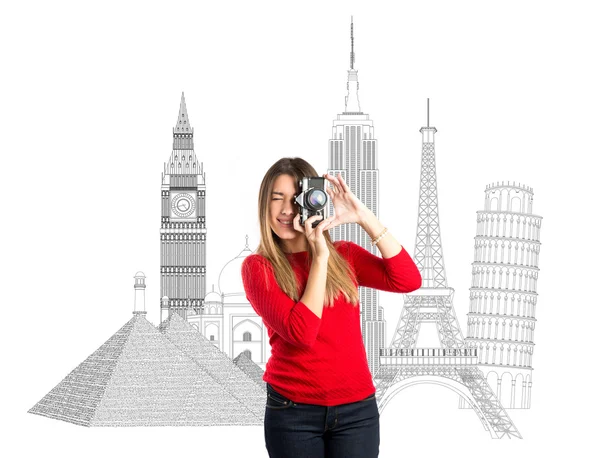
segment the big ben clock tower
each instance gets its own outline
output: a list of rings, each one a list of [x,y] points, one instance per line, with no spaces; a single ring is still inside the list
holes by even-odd
[[[173,150],[162,175],[161,200],[161,252],[160,256],[161,282],[160,286],[161,306],[160,318],[161,322],[173,313],[178,313],[185,319],[192,315],[200,314],[206,291],[206,237],[205,214],[205,178],[202,164],[198,160],[194,152],[193,131],[189,121],[183,92],[176,126],[173,129]]]

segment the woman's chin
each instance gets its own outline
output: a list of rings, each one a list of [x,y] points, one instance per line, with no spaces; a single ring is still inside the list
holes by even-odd
[[[299,235],[303,235],[301,233],[297,231],[292,227],[289,228],[285,227],[280,227],[276,230],[272,227],[271,226],[272,233],[282,240],[292,240],[296,239]]]
[[[279,233],[275,233],[279,238],[281,240],[285,240],[287,241],[294,240],[301,234],[297,232],[293,233],[286,232],[280,231]]]

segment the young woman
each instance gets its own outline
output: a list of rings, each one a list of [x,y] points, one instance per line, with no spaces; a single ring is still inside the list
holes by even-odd
[[[270,340],[271,352],[263,378],[267,384],[267,397],[264,423],[266,447],[271,458],[377,457],[379,452],[379,415],[372,376],[369,370],[362,337],[357,285],[393,292],[409,292],[421,287],[421,276],[412,259],[369,209],[352,193],[341,176],[323,175],[333,187],[325,189],[333,203],[335,215],[326,218],[313,229],[312,223],[322,218],[314,215],[301,226],[299,208],[293,201],[299,193],[299,183],[303,177],[318,176],[314,168],[301,158],[282,158],[266,172],[259,191],[259,221],[261,238],[257,253],[247,257],[242,264],[242,276],[247,299],[266,324]],[[366,231],[381,252],[383,258],[377,257],[355,243],[343,241],[332,242],[327,230],[344,223],[357,223]]]

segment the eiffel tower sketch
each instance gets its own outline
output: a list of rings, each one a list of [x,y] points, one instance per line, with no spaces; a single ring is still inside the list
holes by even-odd
[[[477,348],[468,348],[465,342],[453,306],[454,288],[448,287],[444,263],[438,209],[434,135],[437,131],[435,127],[429,127],[429,98],[427,104],[427,126],[420,129],[422,136],[422,151],[417,230],[414,259],[422,275],[422,287],[418,290],[404,295],[404,305],[389,348],[380,349],[380,365],[374,377],[378,405],[380,413],[397,393],[408,386],[419,383],[431,383],[445,386],[456,392],[476,413],[493,438],[522,438],[500,402],[489,386],[478,366]],[[418,347],[417,342],[423,323],[435,324],[441,347],[431,348]]]

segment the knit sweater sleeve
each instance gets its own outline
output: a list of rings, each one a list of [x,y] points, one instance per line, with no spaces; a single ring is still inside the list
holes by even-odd
[[[416,265],[404,247],[401,250],[398,254],[390,258],[381,258],[371,253],[362,247],[352,242],[346,242],[346,249],[354,269],[357,281],[359,285],[385,291],[403,293],[410,292],[420,288],[422,283],[421,275]]]
[[[259,255],[254,254],[246,257],[242,265],[242,279],[247,299],[266,325],[285,340],[291,344],[304,349],[310,349],[315,342],[320,328],[321,319],[315,314],[301,301],[296,302],[283,292],[276,281],[272,265],[268,260]]]

